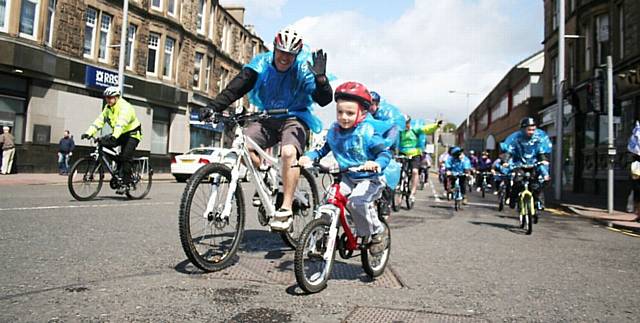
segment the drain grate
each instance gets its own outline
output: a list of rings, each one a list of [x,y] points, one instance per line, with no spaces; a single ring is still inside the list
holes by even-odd
[[[394,309],[371,307],[358,307],[350,313],[344,321],[346,323],[350,323],[365,322],[369,323],[384,322],[403,322],[407,323],[420,322],[460,322],[467,323],[480,322],[484,323],[489,321],[468,315],[451,314],[419,311]]]
[[[246,254],[242,254],[237,263],[221,271],[208,274],[205,276],[210,279],[226,279],[233,280],[252,281],[264,283],[273,283],[285,285],[291,285],[295,283],[293,253],[285,253],[280,259],[267,259]],[[395,274],[388,264],[384,274],[372,281],[364,272],[360,263],[355,261],[355,257],[353,261],[344,262],[343,260],[336,259],[331,276],[330,283],[340,283],[362,285],[383,288],[400,288],[404,287],[400,279]]]

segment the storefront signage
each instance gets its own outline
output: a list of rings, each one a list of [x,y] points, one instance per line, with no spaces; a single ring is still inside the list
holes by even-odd
[[[118,78],[118,74],[114,72],[92,66],[86,66],[85,75],[85,85],[92,87],[102,88],[106,88],[112,86],[119,86]]]
[[[197,111],[192,111],[190,114],[190,119],[189,121],[190,125],[195,127],[212,131],[221,132],[222,132],[224,128],[223,123],[214,124],[210,123],[205,123],[201,121],[199,121],[199,116]]]

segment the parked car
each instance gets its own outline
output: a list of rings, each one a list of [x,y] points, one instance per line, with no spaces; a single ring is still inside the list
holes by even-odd
[[[229,149],[217,147],[201,147],[197,148],[194,148],[183,154],[173,157],[171,161],[171,172],[178,182],[185,182],[200,168],[207,164],[217,162],[227,164],[230,168],[237,158],[236,154]],[[240,179],[247,182],[247,169],[241,164],[240,171]]]

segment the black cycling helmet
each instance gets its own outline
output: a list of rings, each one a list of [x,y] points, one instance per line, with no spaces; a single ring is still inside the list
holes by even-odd
[[[521,128],[525,128],[531,126],[537,126],[537,125],[534,119],[530,117],[526,117],[528,118],[523,118],[520,123],[520,126]]]
[[[459,157],[463,150],[461,147],[455,146],[450,149],[450,154],[455,157]]]
[[[374,91],[370,91],[371,96],[372,100],[372,102],[377,104],[378,103],[380,102],[380,95],[376,92]]]

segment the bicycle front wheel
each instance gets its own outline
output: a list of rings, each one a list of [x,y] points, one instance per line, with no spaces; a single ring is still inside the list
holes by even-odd
[[[385,237],[385,247],[382,253],[375,255],[371,254],[368,248],[362,251],[361,255],[361,259],[364,271],[372,278],[382,275],[385,269],[388,262],[390,256],[391,236],[389,227],[385,221],[381,221],[385,229],[384,233]]]
[[[533,203],[533,199],[530,195],[527,199],[526,197],[524,204],[526,212],[524,220],[525,220],[526,235],[530,235],[532,233],[533,221],[534,212],[535,212],[533,208],[534,207]]]
[[[104,171],[101,164],[95,159],[91,157],[85,157],[75,162],[70,171],[68,177],[68,188],[71,195],[78,201],[87,201],[96,197],[102,186],[104,178]]]
[[[300,242],[296,248],[294,262],[294,266],[295,276],[298,284],[306,293],[315,293],[323,290],[326,286],[331,273],[335,258],[336,248],[336,243],[331,243],[329,240],[330,231],[332,230],[330,222],[322,218],[312,220],[304,229],[300,238]]]
[[[501,211],[504,209],[505,197],[505,195],[503,190],[502,187],[499,191],[498,198],[498,210]]]
[[[148,195],[150,191],[152,184],[152,177],[153,173],[149,166],[148,160],[144,159],[140,160],[136,160],[133,164],[132,175],[132,186],[126,193],[127,197],[131,199],[142,199]]]
[[[283,240],[287,245],[294,249],[296,248],[298,241],[303,230],[309,222],[314,219],[314,212],[319,202],[319,196],[317,187],[313,176],[307,169],[301,168],[300,171],[300,177],[294,195],[294,199],[292,208],[293,218],[293,222],[288,231],[280,233]]]
[[[184,191],[179,209],[179,231],[181,243],[184,251],[189,260],[197,267],[208,272],[218,271],[231,265],[241,242],[244,228],[245,217],[244,201],[241,188],[238,182],[234,191],[230,191],[231,177],[231,171],[227,166],[215,163],[206,165],[196,172],[186,186]],[[223,211],[229,194],[231,194],[230,212],[228,216],[223,215]]]

